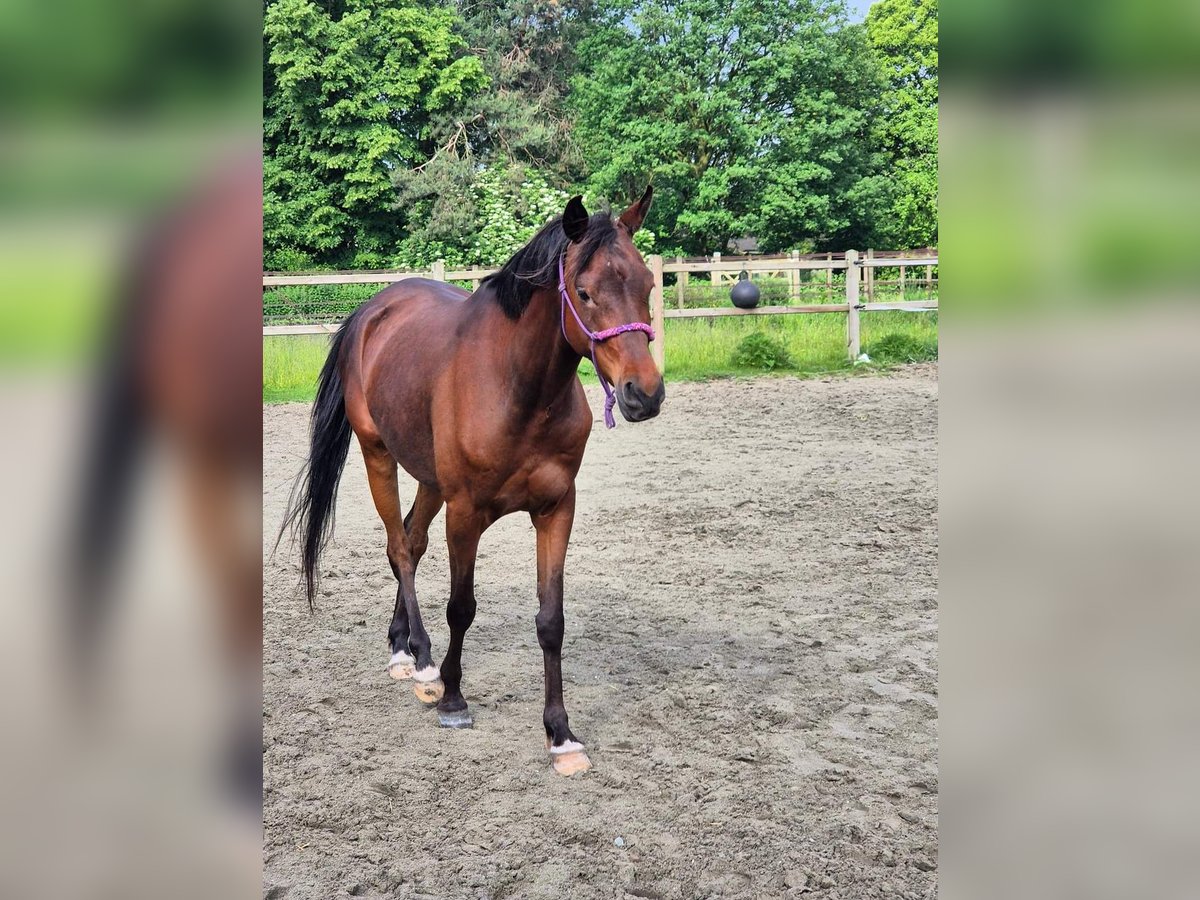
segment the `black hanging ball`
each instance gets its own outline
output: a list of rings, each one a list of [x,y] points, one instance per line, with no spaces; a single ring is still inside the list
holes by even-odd
[[[736,307],[743,309],[751,309],[758,305],[760,298],[760,289],[749,278],[747,271],[743,270],[739,275],[739,279],[731,290],[731,300]]]

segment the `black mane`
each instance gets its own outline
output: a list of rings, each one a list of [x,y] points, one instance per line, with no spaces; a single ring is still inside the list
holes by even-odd
[[[508,318],[516,321],[524,312],[535,289],[556,286],[558,282],[558,262],[568,242],[559,216],[551,220],[523,247],[514,254],[498,272],[483,279],[481,286],[490,288],[490,295],[499,305]],[[590,216],[587,230],[580,245],[578,269],[582,270],[598,250],[611,244],[617,239],[617,230],[609,212],[599,212]]]

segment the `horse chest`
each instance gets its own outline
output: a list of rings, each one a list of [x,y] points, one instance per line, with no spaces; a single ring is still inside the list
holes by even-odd
[[[577,468],[557,455],[552,457],[533,456],[527,457],[508,471],[499,475],[491,485],[483,486],[482,496],[476,497],[480,504],[490,507],[497,517],[521,510],[537,510],[556,504],[571,488]]]

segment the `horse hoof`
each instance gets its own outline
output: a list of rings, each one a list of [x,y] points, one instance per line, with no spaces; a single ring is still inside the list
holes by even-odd
[[[415,662],[414,658],[404,651],[400,651],[393,654],[386,668],[388,673],[393,679],[400,680],[405,680],[413,677],[415,669]]]
[[[473,719],[468,709],[464,709],[459,711],[449,712],[438,711],[439,726],[454,729],[473,728]]]
[[[420,682],[414,683],[414,694],[424,705],[431,706],[437,704],[444,694],[444,684],[440,679],[435,682]]]
[[[583,745],[575,741],[569,741],[560,746],[550,748],[552,765],[555,772],[560,775],[571,776],[588,770],[592,767],[590,761],[584,750]]]
[[[440,677],[440,672],[435,666],[428,666],[417,670],[413,673],[414,685],[414,693],[421,702],[428,705],[435,704],[441,699],[444,693],[444,685]]]

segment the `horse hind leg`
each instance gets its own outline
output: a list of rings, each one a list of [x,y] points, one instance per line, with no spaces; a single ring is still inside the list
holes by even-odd
[[[425,484],[419,484],[417,493],[412,506],[404,520],[404,526],[409,542],[415,568],[419,563],[428,546],[428,528],[444,504],[444,498],[438,489]]]
[[[413,678],[416,697],[426,704],[436,703],[444,693],[440,672],[433,662],[430,638],[423,624],[415,591],[416,560],[402,519],[398,488],[397,464],[385,448],[363,443],[363,452],[372,496],[387,533],[387,556],[398,585],[396,604],[388,635],[391,654],[387,669],[394,678]]]
[[[403,522],[413,563],[414,574],[428,546],[428,527],[445,501],[437,489],[421,483],[413,504]],[[402,587],[398,587],[396,603],[388,634],[389,646],[392,652],[387,668],[388,673],[398,681],[412,678],[416,669],[415,659],[408,651],[408,641],[410,633],[407,610],[403,597]]]
[[[450,633],[450,642],[441,666],[441,671],[445,686],[445,692],[438,705],[439,725],[451,728],[464,728],[473,726],[473,720],[461,691],[462,668],[461,657],[465,635],[475,616],[474,572],[479,539],[488,521],[475,509],[458,507],[452,504],[447,513],[447,540],[451,573],[451,590],[447,610],[447,621]]]

